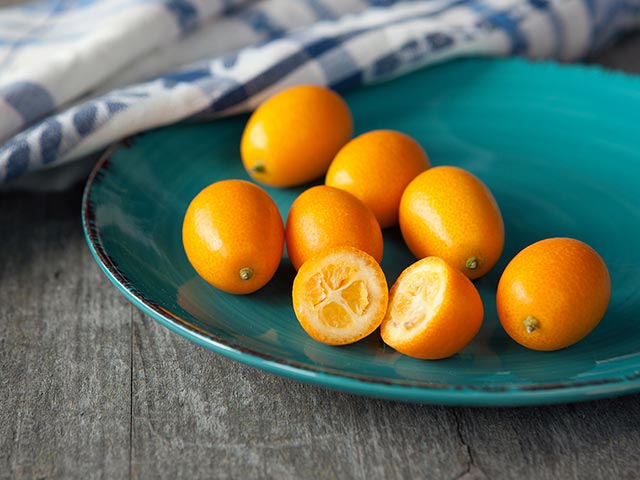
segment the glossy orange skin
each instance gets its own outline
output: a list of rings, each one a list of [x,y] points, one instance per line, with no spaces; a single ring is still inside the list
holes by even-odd
[[[427,257],[416,262],[403,271],[391,289],[388,309],[380,330],[383,341],[401,353],[416,358],[432,360],[447,358],[459,352],[476,336],[482,325],[484,309],[480,295],[471,281],[461,272],[437,257]],[[441,301],[419,302],[427,296],[416,295],[415,301],[419,303],[418,311],[423,315],[428,315],[430,319],[420,321],[418,317],[406,314],[408,302],[406,292],[413,287],[409,284],[416,282],[416,277],[421,283],[436,282],[442,287]],[[416,319],[415,324],[407,329],[403,324],[407,319]]]
[[[411,251],[417,258],[432,256],[440,257],[472,279],[480,277],[488,272],[498,260],[504,247],[504,224],[500,210],[491,192],[477,177],[463,169],[451,166],[440,166],[429,169],[417,176],[406,188],[401,199],[399,213],[400,226],[404,240]],[[471,265],[475,259],[477,265]]]
[[[419,174],[430,167],[430,162],[426,153],[419,143],[406,134],[391,130],[375,130],[363,134],[351,140],[339,151],[329,167],[324,184],[348,191],[364,202],[373,212],[382,228],[394,226],[398,224],[398,211],[402,194],[407,185]]]
[[[212,285],[228,293],[239,294],[251,293],[263,287],[274,275],[282,258],[284,242],[284,228],[282,218],[273,200],[263,189],[253,183],[242,180],[224,180],[212,184],[204,189],[191,201],[184,218],[182,231],[183,245],[189,261],[199,275]],[[246,267],[253,273],[249,279],[242,279],[241,274]]]
[[[269,98],[257,108],[251,116],[244,130],[241,141],[241,155],[244,167],[254,180],[270,186],[287,187],[302,185],[323,176],[336,153],[351,138],[353,131],[353,120],[348,106],[338,94],[327,88],[313,85],[303,85],[289,88]]]
[[[506,267],[499,282],[497,293],[497,304],[499,319],[506,332],[517,342],[530,349],[546,351],[558,350],[573,345],[589,334],[598,324],[606,312],[611,297],[611,282],[607,267],[600,255],[586,243],[570,238],[550,238],[534,243],[518,253]],[[535,318],[536,324],[532,332],[527,331],[525,320],[530,317]]]
[[[331,247],[350,246],[364,251],[380,262],[383,254],[383,239],[380,227],[372,212],[358,199],[348,192],[332,187],[321,185],[308,189],[299,195],[292,205],[287,218],[285,236],[288,255],[296,271],[308,259]]]

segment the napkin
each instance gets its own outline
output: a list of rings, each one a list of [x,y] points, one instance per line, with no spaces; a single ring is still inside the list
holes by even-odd
[[[565,61],[580,59],[625,32],[640,25],[640,0],[432,0],[414,1],[368,0],[60,0],[32,2],[0,10],[0,185],[34,185],[42,189],[63,188],[87,173],[78,159],[96,160],[90,155],[123,138],[145,130],[183,121],[206,121],[255,108],[265,98],[289,86],[302,83],[326,85],[339,91],[355,86],[383,81],[438,62],[458,57],[519,55],[535,59],[552,58]]]

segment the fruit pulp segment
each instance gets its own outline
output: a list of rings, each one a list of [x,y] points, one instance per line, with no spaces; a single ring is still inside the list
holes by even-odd
[[[391,300],[389,315],[392,326],[400,336],[404,332],[425,326],[432,317],[436,314],[438,307],[442,302],[444,296],[445,282],[440,273],[434,269],[422,269],[415,270],[401,280]]]
[[[330,264],[311,277],[307,285],[308,298],[318,317],[325,324],[334,328],[347,328],[352,322],[353,317],[359,317],[366,313],[370,304],[370,294],[365,281],[359,277],[356,269],[348,265],[342,265]]]

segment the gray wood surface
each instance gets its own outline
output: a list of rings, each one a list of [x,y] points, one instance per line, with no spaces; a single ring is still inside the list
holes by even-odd
[[[0,478],[284,478],[637,478],[640,467],[640,395],[595,402],[538,408],[504,409],[445,408],[376,400],[339,393],[277,377],[229,360],[198,347],[168,331],[130,306],[102,274],[85,247],[78,219],[79,189],[63,194],[35,195],[0,195],[0,431]]]
[[[640,394],[585,403],[535,408],[450,408],[383,401],[339,393],[281,378],[243,365],[209,352],[168,331],[130,306],[104,276],[89,254],[82,233],[79,215],[81,188],[58,194],[0,193],[0,478],[110,478],[347,478],[362,479],[387,478],[472,479],[488,478],[579,479],[640,479]],[[591,61],[640,73],[640,36],[632,37]]]

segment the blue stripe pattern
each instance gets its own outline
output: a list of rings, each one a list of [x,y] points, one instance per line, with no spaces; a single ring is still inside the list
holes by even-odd
[[[42,157],[42,163],[47,164],[52,163],[56,159],[62,140],[62,125],[57,119],[50,119],[45,122],[43,126],[43,130],[40,136],[40,146]]]
[[[474,1],[469,3],[473,11],[477,12],[480,16],[481,21],[477,24],[482,28],[493,29],[498,29],[504,32],[509,37],[511,44],[511,49],[510,54],[521,54],[525,52],[527,48],[527,41],[523,35],[519,28],[519,19],[515,18],[510,11],[498,10],[483,2],[478,1]]]
[[[24,124],[28,124],[40,118],[55,107],[55,103],[49,92],[44,88],[37,84],[27,81],[19,81],[10,84],[0,90],[0,98],[3,98],[5,102],[12,106],[15,111],[21,116]]]
[[[130,134],[185,119],[212,119],[233,112],[253,109],[266,92],[278,90],[292,81],[323,84],[339,90],[381,80],[473,51],[486,55],[528,55],[546,48],[548,58],[563,56],[569,51],[586,52],[629,29],[640,25],[640,0],[419,0],[403,2],[392,0],[267,0],[255,2],[244,0],[76,0],[51,2],[42,1],[0,10],[0,94],[0,185],[40,168],[77,158]],[[69,99],[65,81],[72,85],[82,78],[75,64],[69,64],[68,71],[57,72],[56,54],[72,49],[105,74],[104,82],[113,73],[102,64],[127,53],[87,41],[105,17],[146,12],[156,20],[142,22],[138,32],[133,24],[121,34],[130,39],[153,38],[159,43],[149,45],[143,56],[119,60],[124,67],[148,60],[147,56],[163,62],[161,47],[176,47],[176,55],[188,53],[188,62],[179,68],[174,65],[158,76],[85,97],[88,87],[78,88],[77,97]],[[40,58],[31,75],[27,67],[18,78],[11,67],[28,58]],[[555,39],[546,38],[548,30],[537,32],[530,25],[548,25],[554,32]],[[188,50],[180,50],[182,44],[203,52],[196,60]],[[570,50],[562,42],[568,32],[575,33]],[[74,14],[87,21],[63,27]],[[564,22],[574,18],[587,23],[570,27]],[[222,45],[207,45],[196,41],[211,42],[213,37]],[[176,33],[158,31],[171,25]],[[227,51],[223,47],[229,40],[234,47]],[[53,80],[46,76],[48,71],[58,74]],[[82,51],[85,44],[97,51]],[[100,92],[99,80],[92,88]],[[198,30],[205,32],[199,41]]]
[[[177,22],[180,28],[181,32],[185,33],[192,29],[196,24],[198,20],[198,12],[196,7],[191,2],[184,0],[168,0],[165,5],[165,6],[170,13],[175,16]]]

